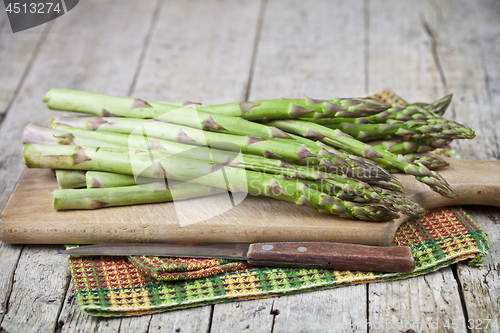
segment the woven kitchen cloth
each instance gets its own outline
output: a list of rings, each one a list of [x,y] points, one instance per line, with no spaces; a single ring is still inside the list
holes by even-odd
[[[326,288],[338,287],[353,284],[407,278],[431,272],[459,261],[475,266],[481,266],[483,256],[488,254],[489,247],[486,235],[460,207],[450,207],[430,211],[423,217],[411,219],[401,225],[396,233],[393,245],[410,245],[416,264],[415,272],[404,274],[291,268],[262,268],[242,266],[234,271],[210,275],[203,278],[166,281],[157,280],[153,276],[160,276],[157,270],[159,262],[153,262],[130,260],[126,257],[95,257],[89,256],[73,257],[69,259],[71,273],[79,307],[85,312],[97,316],[125,316],[146,314],[221,302],[228,302],[245,298],[252,298],[281,295]],[[177,265],[171,261],[170,272],[190,272],[181,260]],[[153,274],[149,276],[142,266],[150,264]],[[216,264],[212,263],[212,268],[230,263],[228,260]],[[233,264],[245,264],[234,260]]]

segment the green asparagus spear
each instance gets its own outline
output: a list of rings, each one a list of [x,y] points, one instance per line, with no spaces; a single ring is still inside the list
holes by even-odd
[[[292,134],[288,134],[298,142],[306,146],[307,148],[328,161],[332,165],[337,167],[345,175],[365,181],[371,179],[378,179],[389,180],[393,178],[385,169],[378,166],[369,160],[356,155],[351,154],[345,150],[337,149],[327,145],[320,141],[315,141],[299,136]],[[274,139],[274,141],[283,142],[281,139]],[[321,148],[321,152],[317,150]],[[291,143],[296,145],[298,143]]]
[[[35,124],[29,124],[23,132],[22,141],[24,143],[52,144],[92,146],[99,147],[103,142],[99,139],[82,136],[76,136],[66,131],[59,131]],[[119,148],[124,146],[111,142],[106,147],[115,148]]]
[[[428,168],[432,170],[433,170],[450,166],[448,165],[450,164],[443,159],[436,155],[411,153],[412,154],[409,154],[403,155],[411,161],[417,164],[422,164]]]
[[[138,184],[144,184],[151,183],[156,181],[156,179],[145,178],[141,178],[136,180],[134,176],[114,173],[98,171],[87,171],[85,176],[86,186],[88,188],[109,188],[113,187],[134,186]]]
[[[384,149],[396,154],[423,153],[425,153],[436,149],[437,148],[443,148],[450,144],[451,140],[443,139],[423,139],[419,140],[391,139],[392,140],[387,140],[370,142],[370,145],[377,148]]]
[[[156,183],[151,183],[138,186],[127,186],[112,188],[69,189],[55,190],[53,205],[56,210],[83,209],[94,209],[106,207],[165,202],[176,200],[180,200],[210,195],[226,192],[226,190],[209,186],[192,183],[184,183],[182,186],[167,188],[162,184]]]
[[[301,146],[286,144],[248,136],[233,135],[200,130],[180,125],[161,122],[161,121],[126,118],[117,118],[109,117],[105,118],[97,117],[54,117],[52,121],[52,125],[65,125],[77,128],[96,131],[129,134],[152,137],[177,142],[204,146],[242,152],[272,158],[295,160],[307,160],[317,157],[313,153],[306,148]]]
[[[413,139],[447,139],[447,140],[464,138],[471,139],[475,136],[474,132],[466,126],[441,118],[438,114],[415,105],[409,105],[401,107],[394,107],[375,115],[367,117],[354,119],[348,118],[322,119],[314,120],[315,123],[324,125],[330,128],[339,129],[348,134],[362,141],[370,141],[395,137],[409,136]]]
[[[231,103],[227,104],[211,106],[196,106],[197,110],[233,117],[239,117],[250,120],[281,119],[296,118],[313,112],[342,117],[354,117],[365,116],[378,113],[388,108],[389,104],[369,98],[350,98],[334,99],[327,101],[307,98],[305,99],[281,99]],[[137,118],[154,118],[171,111],[178,109],[180,103],[172,103],[130,98],[123,98],[75,90],[52,88],[46,95],[44,99],[48,107],[52,109],[89,113],[99,116],[119,116]]]
[[[416,105],[428,110],[442,117],[451,102],[452,98],[452,94],[450,94],[446,96],[433,103],[428,104],[426,103],[413,103],[411,104]]]
[[[84,171],[76,170],[55,170],[56,178],[60,189],[73,189],[86,187],[86,176]]]

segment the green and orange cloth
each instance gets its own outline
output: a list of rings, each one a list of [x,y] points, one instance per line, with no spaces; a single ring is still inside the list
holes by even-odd
[[[357,283],[364,283],[408,278],[428,273],[461,261],[473,266],[481,266],[483,257],[489,253],[489,245],[486,235],[460,207],[448,207],[429,211],[424,217],[410,219],[403,223],[397,231],[392,245],[410,246],[417,266],[412,273],[382,273],[292,268],[252,267],[242,261],[215,259],[167,258],[141,256],[119,257],[90,256],[70,257],[69,262],[76,295],[81,310],[92,315],[101,316],[125,316],[146,314],[183,308],[250,298],[267,297],[349,285]],[[407,104],[400,98],[388,90],[373,96],[395,105]]]
[[[424,217],[409,220],[401,225],[396,234],[392,245],[407,245],[411,247],[416,264],[414,272],[405,274],[326,270],[291,268],[274,268],[250,267],[245,262],[214,259],[179,259],[134,256],[130,257],[70,257],[70,267],[79,307],[85,312],[97,316],[123,316],[144,314],[242,299],[281,295],[326,288],[331,288],[354,284],[407,278],[428,273],[460,261],[465,261],[470,265],[481,266],[483,256],[487,255],[489,246],[486,235],[460,207],[451,207],[429,211]]]

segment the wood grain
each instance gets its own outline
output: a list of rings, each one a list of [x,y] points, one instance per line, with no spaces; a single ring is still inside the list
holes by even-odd
[[[476,10],[490,12],[494,6],[483,1],[473,3],[441,1],[411,2],[370,1],[371,24],[370,53],[370,79],[376,86],[370,85],[370,90],[382,88],[382,82],[386,80],[391,83],[390,87],[410,101],[425,100],[425,93],[437,97],[445,92],[454,94],[453,102],[445,117],[471,126],[481,139],[461,140],[454,146],[463,157],[470,159],[490,159],[496,155],[497,148],[493,146],[498,119],[491,114],[485,99],[487,95],[482,89],[484,79],[477,41],[481,40],[492,52],[499,49],[492,43],[490,30],[488,42],[479,34],[475,36],[467,30],[475,26],[489,29],[499,26],[498,22],[486,24],[484,19],[471,24],[470,20]],[[446,268],[432,274],[408,280],[369,285],[369,321],[373,324],[370,331],[384,331],[384,323],[395,326],[404,325],[402,330],[428,331],[443,330],[447,320],[456,322],[461,328],[455,331],[465,331],[466,319],[486,315],[490,317],[496,306],[489,308],[479,300],[475,295],[495,292],[496,288],[470,288],[483,279],[480,270],[459,264],[474,276],[454,274],[454,268]],[[497,177],[498,171],[484,169],[471,172],[466,176],[482,174],[486,177]],[[472,217],[483,228],[484,217],[479,213]],[[377,71],[385,66],[385,75]],[[393,33],[396,25],[400,26],[397,33]],[[464,292],[466,302],[461,306]],[[388,24],[388,16],[394,19]],[[484,301],[491,299],[488,294]],[[402,11],[406,11],[406,15],[400,15]],[[491,58],[491,54],[481,56]],[[399,4],[405,8],[398,9]],[[413,84],[419,87],[415,90]],[[431,328],[431,322],[436,329]],[[381,56],[385,51],[386,57]]]
[[[245,96],[259,13],[260,1],[230,1],[224,0],[207,2],[190,0],[179,2],[169,2],[162,7],[157,25],[151,36],[151,44],[146,51],[142,67],[132,94],[142,98],[153,98],[157,100],[184,101],[188,100],[208,104],[226,103],[243,100]]]
[[[113,207],[97,210],[55,211],[52,206],[52,190],[56,189],[57,185],[50,170],[40,169],[28,169],[22,179],[3,213],[0,228],[1,237],[5,242],[16,243],[60,244],[71,243],[141,242],[218,243],[284,241],[326,241],[347,242],[356,240],[370,245],[385,244],[391,241],[394,232],[399,222],[374,223],[335,218],[332,214],[321,213],[309,208],[263,197],[248,196],[242,203],[224,213],[194,224],[184,223],[177,218],[175,204],[167,203],[121,207]],[[191,209],[197,209],[202,205],[207,208],[219,205],[225,206],[226,197],[220,195],[189,200]]]
[[[376,92],[385,89],[389,89],[400,95],[409,102],[430,102],[442,97],[446,94],[446,89],[442,84],[440,74],[433,57],[433,42],[423,26],[422,18],[422,4],[404,0],[403,1],[371,0],[369,4],[369,31],[368,64],[369,92]]]
[[[465,320],[462,309],[457,285],[450,268],[406,280],[371,283],[369,287],[369,326],[370,332],[386,332],[391,331],[398,332],[402,331],[429,332],[448,331],[444,326],[447,320],[455,320],[460,328],[464,327]],[[462,328],[455,331],[456,332],[466,332]]]
[[[67,258],[60,258],[56,256],[47,256],[48,252],[56,252],[61,250],[60,246],[43,247],[36,246],[22,253],[18,263],[15,276],[15,280],[9,300],[7,311],[2,321],[2,329],[8,332],[16,332],[20,330],[24,332],[54,332],[56,323],[53,319],[58,313],[64,298],[70,279],[69,269],[67,265]],[[43,288],[39,288],[38,281],[44,281]]]
[[[266,298],[268,299],[263,299],[236,301],[231,303],[219,304],[215,305],[213,315],[211,327],[211,332],[218,333],[224,333],[229,331],[242,332],[270,332],[273,328],[273,306],[275,299]]]
[[[238,205],[227,211],[213,215],[212,211],[220,211],[227,206],[227,194],[193,199],[183,202],[181,215],[177,203],[166,203],[108,208],[93,210],[55,211],[52,206],[52,191],[58,187],[51,170],[41,169],[28,169],[19,183],[1,217],[0,237],[3,241],[11,243],[61,244],[74,243],[85,244],[115,242],[215,243],[245,243],[314,241],[354,243],[370,245],[388,245],[392,240],[396,229],[407,217],[389,222],[377,223],[344,219],[290,203],[262,197],[248,196]],[[398,175],[409,196],[425,208],[465,204],[500,205],[500,162],[474,162],[448,159],[452,166],[440,172],[460,196],[455,199],[447,199],[437,194],[408,175]],[[192,222],[184,216],[196,216],[196,220]],[[204,211],[208,214],[204,216],[200,211]]]
[[[341,333],[352,332],[368,332],[366,306],[367,284],[346,286],[339,288],[315,291],[275,298],[272,307],[275,315],[274,320],[273,332],[337,332]]]
[[[349,1],[317,1],[311,2],[294,0],[286,2],[271,0],[267,3],[255,64],[248,100],[255,100],[282,97],[287,98],[307,97],[318,98],[329,98],[349,96],[359,96],[365,92],[363,1],[359,0]]]
[[[415,262],[410,247],[406,246],[393,246],[389,247],[371,246],[356,244],[317,242],[289,242],[281,243],[267,242],[265,243],[254,243],[249,245],[247,256],[249,265],[258,266],[295,267],[317,268],[320,269],[324,268],[338,270],[384,272],[388,272],[411,273],[415,268]]]
[[[445,1],[437,1],[437,7],[441,14],[440,18],[430,21],[435,32],[439,57],[450,59],[443,66],[443,72],[450,90],[456,91],[459,98],[455,101],[455,117],[475,129],[477,136],[472,142],[459,142],[456,146],[459,152],[466,158],[479,158],[500,159],[499,137],[500,138],[498,110],[500,103],[498,84],[500,76],[500,51],[498,42],[500,38],[500,7],[497,1],[481,1],[475,4],[465,1],[460,1],[452,5]],[[469,326],[471,332],[492,331],[499,329],[485,326],[488,320],[499,322],[500,300],[500,286],[498,278],[500,240],[499,209],[481,208],[465,210],[487,234],[491,248],[491,253],[484,261],[485,267],[481,270],[457,264],[456,275],[460,286]],[[494,172],[487,172],[488,176],[493,177],[499,174]],[[455,31],[461,32],[458,36]]]
[[[9,195],[23,172],[19,167],[23,162],[21,154],[21,134],[25,126],[31,121],[46,125],[53,113],[43,106],[42,99],[46,91],[55,86],[101,91],[117,94],[126,94],[133,79],[135,70],[153,12],[155,3],[150,2],[140,3],[133,1],[83,1],[74,10],[54,21],[20,89],[0,127],[0,207],[4,207]],[[25,246],[14,273],[6,266],[0,275],[13,276],[12,288],[3,291],[9,300],[6,306],[4,319],[1,324],[2,329],[12,332],[31,329],[40,332],[53,332],[57,326],[56,322],[62,303],[69,279],[67,262],[53,255],[61,247],[41,247]],[[109,18],[109,12],[114,12],[112,21]],[[119,57],[111,56],[120,53]]]
[[[428,29],[427,16],[434,14],[431,2],[394,1],[370,1],[369,84],[370,92],[379,89],[390,88],[411,102],[416,101],[426,101],[439,98],[447,92],[447,88],[444,84],[439,59],[435,52],[436,42]],[[431,275],[407,280],[368,284],[368,329],[375,332],[394,331],[409,331],[424,332],[433,331],[427,325],[450,314],[449,319],[460,319],[459,315],[461,311],[459,291],[451,268],[445,268]],[[422,297],[431,297],[426,301],[421,301]],[[452,113],[448,110],[446,116]]]
[[[40,26],[26,31],[13,34],[9,22],[5,8],[0,8],[0,71],[2,78],[0,81],[0,124],[18,93],[26,76],[29,71],[34,60],[38,54],[39,48],[46,36],[46,32],[51,24],[44,26]]]

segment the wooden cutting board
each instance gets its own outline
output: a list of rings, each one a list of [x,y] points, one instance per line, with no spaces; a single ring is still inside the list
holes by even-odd
[[[52,191],[58,187],[52,171],[44,169],[26,169],[2,214],[0,224],[0,239],[7,243],[60,244],[88,244],[114,242],[160,242],[193,244],[198,243],[214,243],[300,241],[319,241],[344,242],[383,246],[390,244],[399,225],[408,218],[403,216],[397,220],[383,223],[374,223],[343,219],[305,207],[300,207],[290,203],[267,198],[248,195],[240,204],[225,212],[206,219],[205,213],[218,207],[223,211],[227,206],[227,194],[183,201],[181,206],[168,203],[106,208],[97,210],[55,211],[52,206]],[[411,198],[427,209],[453,205],[472,204],[500,206],[500,161],[470,161],[447,159],[451,166],[439,172],[460,196],[455,199],[448,199],[440,196],[410,176],[404,175],[397,176]]]

